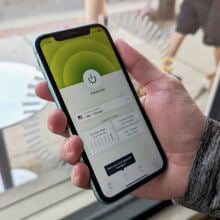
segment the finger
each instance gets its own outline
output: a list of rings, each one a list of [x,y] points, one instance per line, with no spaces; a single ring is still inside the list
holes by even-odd
[[[88,189],[90,188],[90,183],[89,185],[90,179],[90,173],[88,168],[86,164],[82,162],[77,163],[74,167],[71,175],[71,179],[73,183],[77,186],[81,188]]]
[[[67,137],[69,136],[67,130],[67,119],[63,111],[59,110],[60,109],[55,109],[49,114],[48,119],[48,129],[52,132],[56,134],[63,135],[61,136]]]
[[[35,91],[36,95],[43,99],[50,101],[54,101],[54,100],[48,88],[46,81],[40,81],[35,87]]]
[[[151,82],[163,76],[165,74],[158,69],[149,61],[141,54],[126,43],[123,40],[120,39],[116,40],[116,46],[118,49],[126,68],[132,76],[135,79],[141,84],[145,86],[146,86]]]
[[[143,97],[139,97],[141,98],[139,99],[142,105],[144,106],[146,102],[146,96],[141,96]]]
[[[74,165],[80,161],[80,158],[83,151],[83,143],[81,139],[77,135],[73,135],[65,140],[61,145],[60,150],[60,155],[63,160],[68,163]]]

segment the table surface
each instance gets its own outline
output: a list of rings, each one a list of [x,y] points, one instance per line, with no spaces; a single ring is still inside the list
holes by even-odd
[[[45,106],[46,102],[37,97],[34,92],[34,88],[36,84],[42,77],[42,73],[32,66],[20,63],[8,62],[0,62],[0,77],[1,81],[0,92],[0,153],[0,169],[2,180],[2,187],[0,187],[0,191],[11,187],[15,184],[19,184],[15,180],[21,178],[17,175],[11,176],[13,172],[10,167],[10,162],[4,140],[3,131],[4,128],[11,126],[33,115],[38,111]],[[26,173],[23,175],[26,176],[25,180],[29,180],[29,175]],[[17,172],[14,173],[17,174]]]
[[[1,80],[0,93],[1,93],[0,98],[0,129],[2,129],[17,123],[33,115],[37,111],[41,110],[45,106],[46,102],[35,96],[34,91],[34,86],[40,78],[43,78],[42,73],[32,66],[20,63],[8,62],[0,62],[0,76]]]

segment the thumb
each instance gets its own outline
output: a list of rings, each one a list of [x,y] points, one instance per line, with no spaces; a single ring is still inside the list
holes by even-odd
[[[149,61],[141,54],[126,43],[122,40],[118,38],[115,43],[118,50],[124,63],[126,68],[135,80],[136,80],[142,85],[146,87],[151,82],[163,76],[165,74],[158,69]]]

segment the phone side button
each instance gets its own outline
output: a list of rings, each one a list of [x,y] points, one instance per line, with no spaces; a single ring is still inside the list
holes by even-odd
[[[50,85],[50,83],[48,83],[48,88],[52,97],[53,97],[54,102],[55,102],[58,109],[62,109],[58,101],[53,89]]]
[[[50,93],[53,98],[54,99],[54,95],[53,91],[48,83],[48,88]],[[55,101],[56,100],[54,100],[54,101]]]

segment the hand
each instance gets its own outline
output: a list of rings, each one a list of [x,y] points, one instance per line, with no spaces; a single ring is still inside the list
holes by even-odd
[[[167,158],[168,164],[167,169],[160,175],[133,192],[134,195],[150,199],[167,199],[176,198],[182,196],[186,189],[189,175],[193,159],[195,155],[206,124],[206,118],[196,105],[189,95],[180,81],[173,77],[159,70],[150,63],[147,59],[121,40],[117,40],[116,45],[128,71],[135,79],[145,87],[147,95],[141,99],[144,108],[158,137]],[[55,133],[65,136],[66,138],[60,149],[60,154],[63,159],[74,166],[71,176],[73,184],[83,188],[89,188],[89,172],[88,168],[84,163],[80,162],[80,156],[83,150],[83,144],[80,138],[77,136],[68,137],[66,130],[67,123],[66,118],[63,112],[59,110],[56,110],[48,116],[48,125],[50,130]],[[36,94],[45,99],[53,101],[45,82],[41,82],[36,87]]]

